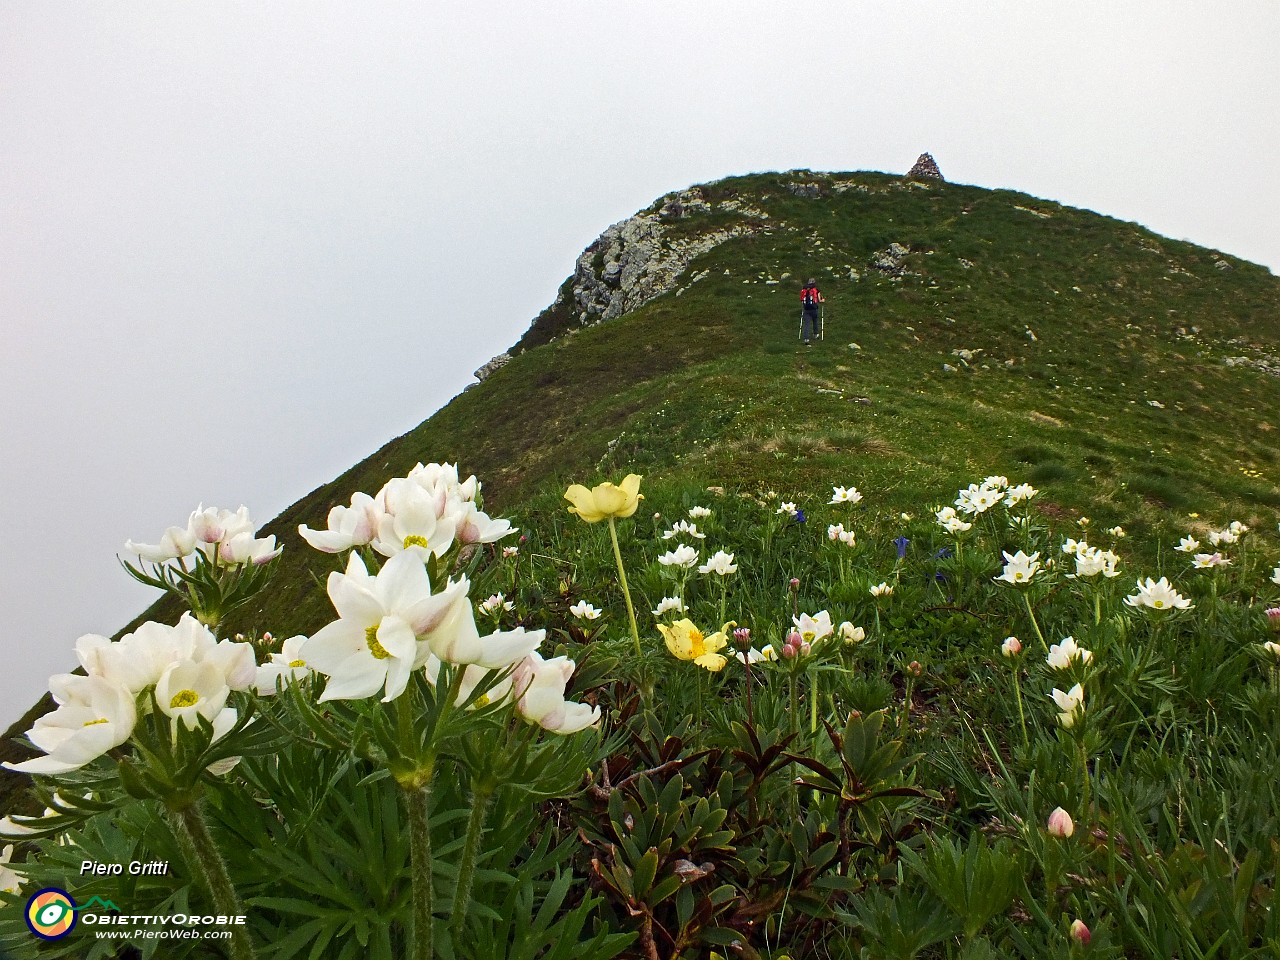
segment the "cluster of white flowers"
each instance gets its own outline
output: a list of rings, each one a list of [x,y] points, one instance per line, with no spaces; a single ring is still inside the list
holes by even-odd
[[[686,536],[701,540],[705,538],[705,533],[700,532],[695,524],[682,520],[675,523],[672,527],[663,533],[663,540],[669,540],[681,536]]]
[[[894,588],[886,582],[882,582],[869,588],[869,591],[872,596],[879,597],[888,596],[893,594]]]
[[[339,553],[355,547],[368,545],[384,556],[392,557],[412,547],[423,547],[440,557],[456,542],[467,544],[492,543],[516,531],[508,521],[492,519],[478,508],[475,501],[481,486],[475,475],[460,481],[455,464],[419,463],[405,477],[392,479],[373,498],[361,492],[352,495],[349,507],[336,506],[329,512],[326,530],[315,531],[303,524],[298,532],[313,548],[328,553]]]
[[[80,637],[74,650],[86,675],[60,674],[50,677],[50,690],[58,709],[37,719],[27,736],[46,755],[5,767],[29,774],[57,774],[75,770],[127,741],[135,730],[139,702],[166,715],[174,727],[197,728],[200,717],[212,724],[215,740],[225,735],[237,722],[238,712],[227,703],[230,692],[246,690],[257,680],[258,669],[251,645],[228,640],[220,640],[188,613],[174,627],[149,621],[117,641],[91,634]],[[138,699],[149,690],[150,698]]]
[[[1074,558],[1076,568],[1074,574],[1067,574],[1068,578],[1092,578],[1100,574],[1108,579],[1118,575],[1117,567],[1120,557],[1111,550],[1104,551],[1090,545],[1084,540],[1077,541],[1069,538],[1063,543],[1062,552]]]
[[[510,612],[514,610],[514,602],[506,599],[504,593],[499,592],[487,598],[479,604],[479,609],[481,613],[488,615],[495,615],[499,616],[504,612]]]
[[[233,566],[249,563],[258,565],[265,564],[280,554],[282,548],[276,546],[274,535],[263,538],[254,538],[255,526],[244,505],[234,512],[214,507],[205,508],[202,503],[190,516],[186,528],[171,526],[165,532],[157,545],[145,544],[127,540],[124,548],[144,560],[159,564],[172,560],[184,560],[199,551],[211,563]]]
[[[695,505],[687,511],[688,515],[691,519],[703,519],[711,516],[712,512],[710,509],[704,506]]]
[[[697,564],[699,554],[697,550],[690,546],[681,544],[673,550],[659,556],[658,561],[660,565],[689,569]]]
[[[1058,720],[1060,725],[1065,729],[1072,729],[1085,712],[1084,695],[1084,689],[1080,683],[1076,683],[1065,693],[1057,688],[1053,688],[1050,695],[1059,709]]]
[[[972,528],[972,524],[960,518],[953,506],[945,506],[935,512],[936,523],[949,533],[953,535],[968,531]]]
[[[827,531],[828,538],[832,541],[838,541],[850,547],[856,546],[856,536],[853,530],[845,530],[843,524],[837,523],[838,524],[829,525]]]

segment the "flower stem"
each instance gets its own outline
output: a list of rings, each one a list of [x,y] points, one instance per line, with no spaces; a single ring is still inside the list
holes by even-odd
[[[1024,746],[1024,749],[1029,747],[1029,740],[1026,725],[1024,708],[1020,690],[1020,678],[1018,668],[1015,664],[1013,671],[1013,675],[1015,691],[1015,696],[1018,708]]]
[[[613,550],[629,618],[630,627],[635,647],[635,653],[638,658],[642,656],[642,651],[637,622],[629,590],[616,530],[615,518],[611,516],[608,520]]]
[[[1027,593],[1023,592],[1022,594],[1031,624],[1037,637],[1040,641],[1044,650],[1048,653],[1048,647],[1037,621]]]
[[[409,813],[413,908],[412,923],[413,960],[435,960],[433,929],[434,916],[433,859],[430,831],[430,772],[427,772],[427,782],[404,789],[404,794]]]
[[[458,870],[457,884],[452,908],[451,925],[452,929],[459,930],[465,921],[470,900],[480,840],[484,832],[486,818],[492,794],[491,790],[473,788],[472,804],[463,851]]]
[[[210,894],[217,914],[229,917],[245,916],[245,910],[231,882],[225,862],[216,845],[197,802],[193,801],[183,806],[169,811],[170,821],[191,871],[202,878]],[[231,927],[230,954],[232,960],[255,960],[256,955],[246,926],[233,923]]]
[[[819,682],[820,678],[816,670],[812,674],[811,688],[810,692],[811,698],[811,733],[816,734],[818,727]]]

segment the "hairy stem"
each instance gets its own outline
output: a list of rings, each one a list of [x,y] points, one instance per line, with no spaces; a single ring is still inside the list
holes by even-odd
[[[240,917],[245,915],[245,910],[231,882],[224,859],[219,851],[197,802],[191,802],[186,805],[169,811],[169,819],[192,873],[200,877],[211,896],[216,912],[227,917]],[[256,956],[246,925],[231,923],[230,955],[233,960],[255,960]]]
[[[637,622],[633,605],[630,595],[625,571],[616,530],[615,518],[610,516],[608,520],[613,550],[621,584],[637,658],[642,657],[642,651]]]
[[[472,803],[465,840],[460,863],[451,919],[451,925],[454,930],[460,929],[465,920],[470,900],[480,842],[485,830],[485,824],[492,794],[491,790],[477,789],[473,791]]]
[[[412,924],[413,960],[435,960],[433,928],[434,918],[433,860],[430,830],[430,778],[427,782],[406,788],[404,794],[409,813],[413,903]]]

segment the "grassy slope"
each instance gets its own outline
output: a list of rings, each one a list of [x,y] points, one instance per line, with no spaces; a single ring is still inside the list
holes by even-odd
[[[855,484],[887,508],[918,511],[955,486],[994,472],[1044,487],[1040,510],[1089,513],[1098,523],[1123,522],[1133,533],[1189,512],[1268,523],[1280,501],[1280,473],[1272,427],[1280,424],[1280,391],[1274,378],[1224,358],[1280,353],[1280,281],[1261,267],[1155,235],[1140,227],[1020,194],[953,185],[914,185],[880,174],[737,177],[703,188],[708,198],[742,197],[770,213],[767,229],[715,248],[689,271],[710,270],[705,280],[607,324],[574,331],[567,309],[545,311],[523,344],[541,342],[419,426],[293,505],[266,527],[287,545],[282,569],[265,605],[241,613],[229,630],[269,629],[278,636],[314,630],[333,616],[321,585],[332,561],[306,547],[295,534],[299,522],[322,527],[328,508],[428,460],[455,460],[484,479],[489,511],[530,523],[520,504],[571,479],[588,482],[629,471],[811,497],[836,484]],[[806,350],[797,345],[797,291],[802,275],[817,275],[828,299],[827,342]],[[916,275],[894,281],[869,268],[870,256],[895,241],[912,249],[906,265]],[[802,199],[784,189],[794,179],[822,184],[823,197]],[[177,618],[177,607],[161,602],[135,620]],[[0,811],[7,808],[12,779],[0,783]],[[982,351],[966,364],[952,350]],[[28,728],[38,705],[8,735]],[[677,225],[692,232],[701,226],[696,216]]]

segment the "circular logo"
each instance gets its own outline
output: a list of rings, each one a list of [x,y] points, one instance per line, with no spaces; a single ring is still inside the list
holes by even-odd
[[[62,938],[72,930],[76,923],[76,904],[66,892],[57,888],[46,888],[35,893],[28,901],[26,912],[26,921],[33,934],[43,939],[54,940]]]

